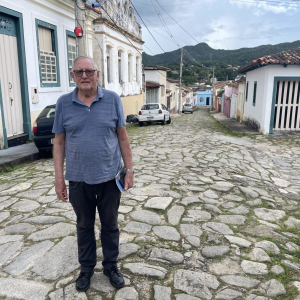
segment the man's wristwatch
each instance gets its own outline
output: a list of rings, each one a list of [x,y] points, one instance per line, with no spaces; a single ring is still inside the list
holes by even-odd
[[[131,169],[125,168],[126,172],[130,172],[134,173],[134,169]]]

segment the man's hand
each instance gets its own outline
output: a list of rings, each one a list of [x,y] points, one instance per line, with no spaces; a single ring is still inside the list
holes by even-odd
[[[128,190],[128,189],[133,187],[134,177],[134,173],[132,172],[126,172],[124,183],[124,191]]]
[[[65,202],[67,202],[68,198],[68,195],[66,185],[64,180],[57,180],[55,184],[56,193],[59,199]]]

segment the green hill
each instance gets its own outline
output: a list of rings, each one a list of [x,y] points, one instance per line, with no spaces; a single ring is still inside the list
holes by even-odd
[[[217,61],[235,66],[241,66],[245,65],[253,60],[266,55],[272,54],[291,49],[295,48],[300,47],[300,40],[290,43],[284,43],[273,45],[264,45],[252,48],[243,48],[235,50],[221,50],[223,49],[216,50],[212,48],[206,43],[200,43],[194,46],[188,46],[184,47],[188,52],[196,61],[201,63],[209,61]],[[180,61],[180,49],[177,50],[152,56],[145,53],[143,53],[143,64],[146,66],[165,65],[169,65]],[[187,62],[196,63],[187,55],[185,55],[184,59],[186,63]]]
[[[273,45],[263,45],[251,48],[244,48],[233,50],[214,49],[205,43],[200,43],[194,46],[188,46],[184,47],[185,52],[184,53],[183,78],[183,83],[187,85],[191,84],[195,82],[209,80],[212,76],[212,71],[200,66],[202,65],[209,67],[215,66],[215,76],[218,80],[235,79],[238,73],[236,70],[228,68],[228,64],[234,67],[243,66],[260,57],[299,47],[300,47],[300,40],[289,43],[284,43]],[[154,66],[159,65],[166,66],[174,70],[180,71],[179,70],[181,50],[177,50],[152,56],[144,52],[143,55],[143,62],[144,66]],[[178,79],[179,75],[169,72],[168,77]]]

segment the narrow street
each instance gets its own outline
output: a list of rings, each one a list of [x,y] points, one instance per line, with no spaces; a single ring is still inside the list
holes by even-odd
[[[200,109],[193,113],[172,118],[172,124],[163,126],[155,124],[141,127],[131,124],[128,128],[134,158],[135,176],[135,187],[123,194],[119,211],[120,239],[119,265],[127,285],[121,290],[114,289],[102,272],[101,257],[101,244],[99,240],[100,224],[98,219],[96,230],[98,262],[88,293],[77,293],[74,283],[80,271],[77,259],[77,248],[75,215],[70,204],[59,201],[55,196],[53,159],[45,159],[30,163],[0,176],[0,299],[53,300],[67,299],[114,300],[189,300],[215,299],[264,300],[270,299],[299,300],[300,284],[300,253],[299,240],[300,218],[299,208],[300,194],[300,135],[242,136],[230,133],[210,116],[208,110]]]

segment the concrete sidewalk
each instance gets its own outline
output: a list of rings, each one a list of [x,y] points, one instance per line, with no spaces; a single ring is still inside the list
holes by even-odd
[[[224,113],[219,112],[215,112],[211,111],[211,115],[219,122],[227,127],[230,131],[238,133],[253,134],[259,134],[259,132],[247,126],[243,123],[238,122],[237,120],[232,118],[228,118]]]
[[[8,167],[26,162],[26,161],[30,161],[35,160],[39,158],[39,152],[34,143],[33,142],[31,143],[25,144],[18,146],[17,146],[2,150],[0,150],[0,171],[3,170]]]

